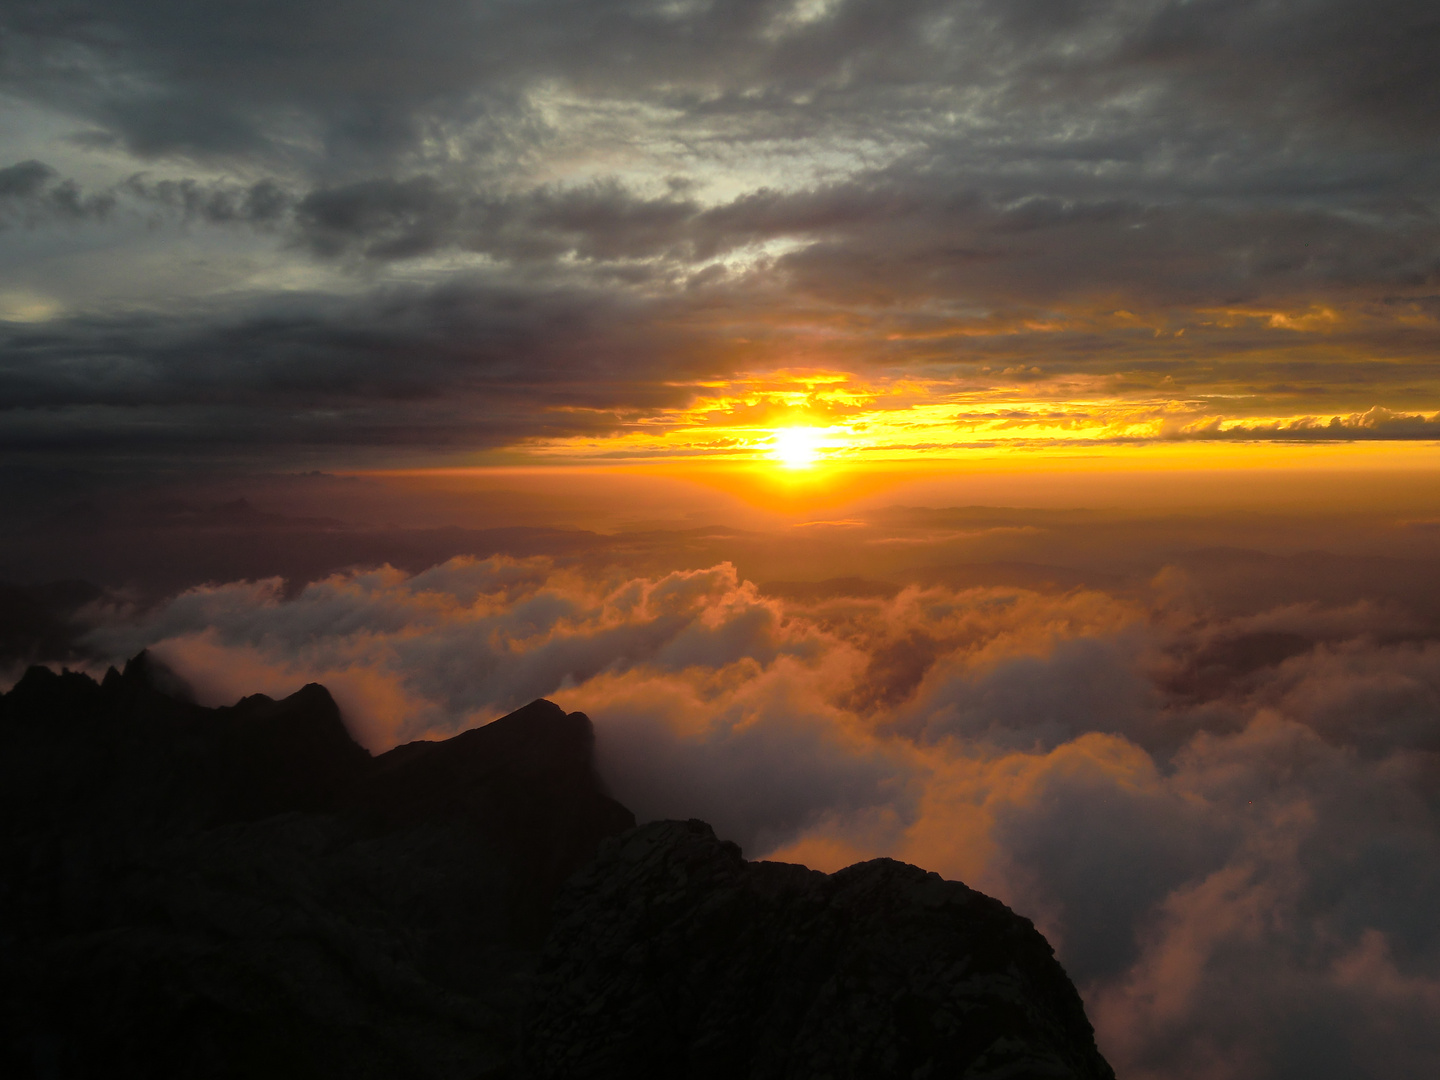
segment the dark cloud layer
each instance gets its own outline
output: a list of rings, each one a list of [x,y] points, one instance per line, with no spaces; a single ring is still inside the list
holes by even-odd
[[[222,280],[180,299],[169,282],[96,283],[54,300],[34,258],[1,269],[12,309],[35,320],[4,343],[0,404],[11,445],[61,445],[85,429],[106,445],[164,446],[152,433],[217,429],[231,442],[272,445],[461,442],[479,448],[576,427],[556,407],[656,409],[685,396],[662,387],[794,363],[964,379],[988,364],[1024,362],[1049,380],[1099,379],[1111,395],[1171,395],[1203,419],[1313,415],[1305,395],[1336,399],[1325,419],[1378,408],[1432,412],[1436,402],[1440,76],[1430,61],[1440,35],[1432,5],[1416,2],[905,2],[862,0],[481,3],[229,2],[218,8],[139,0],[102,3],[12,3],[0,19],[4,90],[35,113],[29,152],[0,170],[0,217],[78,267],[85,229],[201,254]],[[475,434],[443,410],[402,409],[383,424],[349,404],[458,395]],[[498,388],[515,362],[552,390],[522,400]],[[254,286],[256,259],[312,288]],[[1265,420],[1251,436],[1293,438],[1295,421]],[[1366,424],[1334,435],[1386,439],[1401,426]],[[124,405],[142,424],[92,411]]]
[[[764,118],[761,134],[816,116],[835,124],[905,113],[938,95],[978,88],[1007,108],[1120,102],[1136,89],[1151,90],[1174,112],[1240,115],[1259,127],[1304,122],[1304,130],[1379,124],[1384,135],[1432,130],[1440,87],[1429,59],[1437,34],[1432,8],[1411,0],[1361,6],[1336,0],[1301,3],[1047,2],[842,0],[832,3],[741,0],[689,3],[578,2],[567,0],[525,5],[440,2],[418,9],[398,4],[320,0],[284,5],[261,0],[228,3],[217,14],[162,0],[112,3],[16,3],[6,23],[10,84],[63,104],[142,152],[245,152],[279,145],[287,113],[318,123],[327,149],[345,139],[397,153],[424,139],[426,124],[494,114],[537,82],[557,79],[590,93],[647,99],[713,117]]]
[[[109,193],[85,196],[80,186],[72,180],[56,180],[56,171],[45,163],[30,159],[0,170],[0,213],[31,223],[49,218],[70,221],[105,218],[114,208],[117,200]]]
[[[11,327],[0,332],[0,388],[13,418],[1,438],[15,448],[103,447],[150,442],[161,448],[208,443],[218,447],[252,442],[492,446],[540,433],[571,434],[597,430],[592,408],[630,411],[680,403],[680,392],[662,385],[668,376],[709,374],[704,348],[681,363],[672,358],[676,334],[643,327],[647,319],[663,318],[665,302],[619,299],[581,288],[523,290],[494,283],[426,290],[398,287],[360,301],[303,297],[236,320],[212,321],[202,312],[187,320],[142,315]],[[23,422],[47,409],[41,423]]]

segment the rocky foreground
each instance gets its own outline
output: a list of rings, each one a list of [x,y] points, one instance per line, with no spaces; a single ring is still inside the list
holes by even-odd
[[[102,681],[35,667],[0,702],[0,1074],[16,1077],[639,1078],[1111,1078],[1074,989],[1034,926],[993,899],[909,865],[878,859],[829,875],[787,864],[747,862],[702,822],[658,822],[635,828],[633,815],[604,792],[594,771],[592,725],[544,700],[446,741],[413,743],[373,758],[350,739],[330,694],[314,684],[279,702],[257,695],[226,709],[198,707],[144,654]]]

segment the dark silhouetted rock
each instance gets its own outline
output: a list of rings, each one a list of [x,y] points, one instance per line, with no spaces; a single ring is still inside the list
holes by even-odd
[[[329,692],[313,683],[280,702],[255,694],[226,709],[201,708],[175,674],[144,653],[102,680],[34,667],[0,702],[0,1076],[61,1078],[412,1078],[863,1077],[1108,1077],[1077,996],[1039,933],[996,901],[907,865],[878,859],[829,876],[786,864],[747,863],[700,822],[664,822],[633,829],[634,816],[604,792],[595,774],[590,720],[543,701],[445,741],[412,743],[373,758],[351,740]]]
[[[744,861],[735,845],[720,842],[702,821],[652,823],[603,844],[600,855],[561,892],[524,1027],[523,1064],[527,1077],[583,1080],[634,1077],[872,1080],[876,1078],[1114,1078],[1094,1043],[1079,997],[1040,933],[998,901],[905,863],[880,858],[828,875],[791,864]]]
[[[601,838],[633,826],[633,815],[603,793],[594,773],[590,721],[543,701],[448,741],[413,743],[373,759],[349,738],[329,692],[314,684],[279,702],[257,695],[223,710],[195,706],[173,675],[143,655],[99,684],[83,675],[32,669],[0,704],[0,1074],[19,1077],[475,1077],[507,1074],[524,976],[547,927],[551,897],[561,880],[592,855]]]

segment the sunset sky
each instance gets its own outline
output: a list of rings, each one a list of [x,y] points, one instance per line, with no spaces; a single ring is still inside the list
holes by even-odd
[[[1036,920],[1073,976],[1120,1080],[1429,1080],[1440,1073],[1440,360],[1440,5],[1404,0],[5,0],[0,16],[0,582],[89,581],[103,593],[77,612],[74,654],[0,656],[5,687],[35,658],[94,670],[149,646],[213,705],[322,680],[370,749],[454,733],[545,695],[593,717],[604,780],[641,817],[704,817],[753,856],[798,860],[829,870],[876,854],[905,858],[990,892]]]
[[[346,466],[539,460],[766,459],[784,428],[814,428],[821,457],[856,461],[1181,441],[1430,440],[1440,431],[1440,343],[1436,14],[1422,2],[865,2],[861,0],[666,2],[226,2],[14,0],[3,15],[0,313],[5,320],[0,384],[6,452]]]

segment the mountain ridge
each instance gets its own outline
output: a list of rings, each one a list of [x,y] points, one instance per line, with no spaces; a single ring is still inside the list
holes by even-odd
[[[316,683],[278,701],[256,694],[220,710],[197,706],[165,668],[143,653],[103,679],[33,667],[0,702],[0,925],[0,1066],[11,1076],[513,1078],[723,1075],[695,1063],[728,1061],[726,1075],[855,1077],[929,1075],[1110,1077],[1072,986],[1029,921],[958,883],[941,883],[965,903],[926,907],[938,876],[884,860],[829,875],[786,864],[749,862],[701,822],[636,823],[598,779],[590,719],[542,700],[446,740],[413,742],[373,757],[352,741],[330,693]],[[993,939],[1027,943],[1005,955],[1026,971],[1031,1019],[968,1023],[977,1006],[954,978],[911,972],[884,957],[945,953],[962,966],[979,962],[956,951],[965,918]],[[773,965],[789,938],[811,942],[809,965]],[[711,1004],[700,1036],[694,1010],[649,1007],[656,997]],[[816,1031],[840,1048],[825,1061],[796,1052]],[[1030,1050],[988,1063],[986,1046],[1015,1041]],[[775,1002],[767,1027],[735,1002]],[[889,991],[844,986],[870,968]],[[638,982],[620,958],[643,954],[652,959]],[[885,994],[904,991],[903,1022]],[[858,1007],[873,1023],[840,1022]]]

